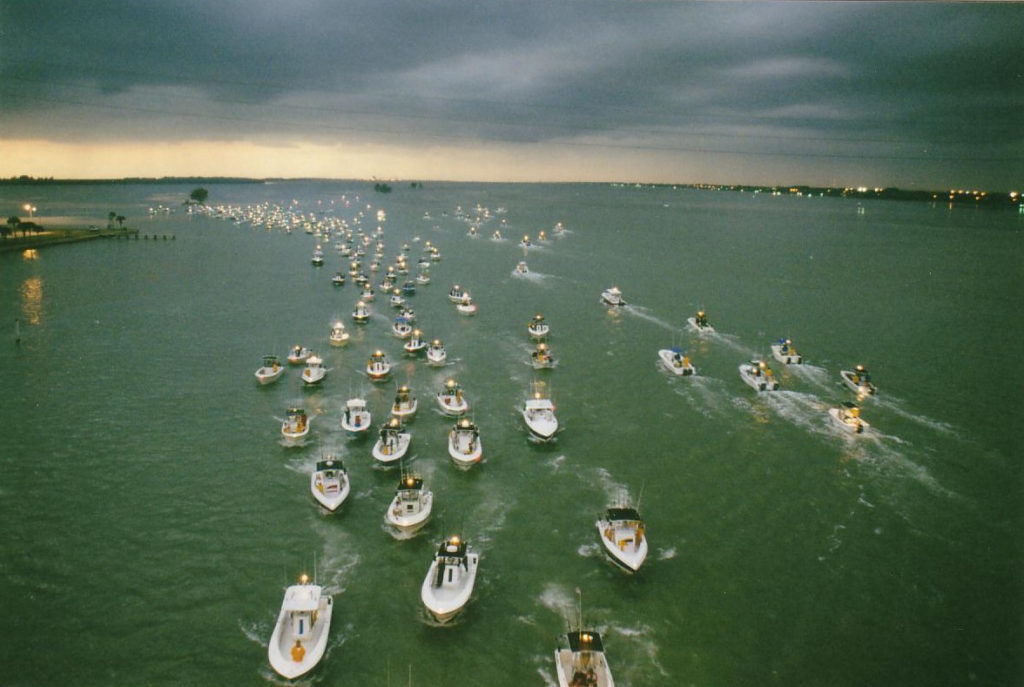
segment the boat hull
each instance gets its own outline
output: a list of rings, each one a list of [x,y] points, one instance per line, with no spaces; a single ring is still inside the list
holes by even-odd
[[[268,646],[268,658],[272,668],[280,675],[288,679],[294,679],[312,670],[322,658],[326,649],[333,609],[333,601],[328,597],[319,609],[316,628],[311,641],[304,642],[305,653],[301,661],[295,661],[291,655],[291,649],[294,644],[294,637],[288,627],[287,611],[282,607]]]
[[[478,437],[475,441],[457,436],[457,432],[451,431],[449,435],[448,451],[450,456],[455,463],[461,467],[470,467],[482,459],[482,443]]]
[[[777,344],[773,344],[771,347],[774,358],[784,364],[802,364],[802,356],[799,355],[791,351],[789,352],[783,352],[781,346]]]
[[[845,431],[852,434],[861,434],[866,433],[870,426],[869,424],[859,418],[849,419],[844,419],[842,410],[838,408],[829,408],[828,413],[833,422]]]
[[[578,661],[574,659],[573,652],[568,649],[558,649],[554,653],[557,679],[559,687],[576,687],[581,683],[573,681],[574,675],[574,666]],[[605,660],[603,653],[597,653],[591,665],[594,669],[594,677],[596,681],[585,683],[595,687],[614,687],[614,681],[610,669]]]
[[[445,623],[451,621],[465,606],[471,597],[475,582],[479,558],[478,554],[471,553],[467,555],[467,570],[458,587],[450,587],[443,585],[435,588],[434,582],[437,575],[438,563],[436,559],[432,562],[421,587],[421,599],[425,607],[439,623]]]
[[[405,456],[411,443],[411,434],[407,433],[400,433],[397,442],[391,446],[384,445],[379,439],[375,444],[372,450],[373,457],[381,463],[390,464],[394,463]]]
[[[393,499],[385,515],[385,522],[405,532],[415,531],[423,527],[429,518],[432,507],[432,493],[426,492],[422,497],[419,511],[411,514],[404,513],[398,495]]]
[[[701,333],[715,333],[715,328],[709,325],[701,326],[697,324],[695,317],[691,317],[687,319],[687,321],[691,327],[695,329]]]
[[[779,384],[777,380],[768,380],[764,375],[755,376],[752,372],[753,369],[751,365],[744,364],[739,366],[739,373],[744,382],[759,392],[774,391],[779,389]]]
[[[695,374],[695,367],[691,364],[684,364],[680,361],[676,361],[674,357],[674,352],[670,349],[661,349],[658,353],[660,359],[664,367],[670,372],[678,376],[689,376]]]

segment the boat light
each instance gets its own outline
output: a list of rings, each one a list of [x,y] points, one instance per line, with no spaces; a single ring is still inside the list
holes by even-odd
[[[302,584],[307,584],[309,579],[308,575],[304,573],[302,574],[301,574],[299,579]]]

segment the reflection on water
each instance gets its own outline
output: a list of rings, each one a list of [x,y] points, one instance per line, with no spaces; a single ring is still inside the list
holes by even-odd
[[[29,324],[36,325],[40,324],[40,317],[42,313],[42,278],[35,276],[27,279],[23,282],[19,290],[22,298],[22,309],[25,319]]]
[[[28,261],[34,260],[38,259],[38,253],[36,249],[25,249],[22,253],[23,260]]]

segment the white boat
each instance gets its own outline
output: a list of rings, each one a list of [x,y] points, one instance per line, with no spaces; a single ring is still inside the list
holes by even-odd
[[[784,364],[802,364],[802,358],[793,347],[791,339],[780,339],[776,343],[771,345],[772,352],[775,359]]]
[[[474,316],[477,312],[477,306],[468,293],[466,293],[463,298],[456,306],[457,311],[461,314],[469,316]]]
[[[348,474],[341,460],[330,455],[326,459],[317,462],[315,470],[312,474],[310,487],[313,498],[329,511],[333,512],[338,509],[350,493],[350,486]]]
[[[531,247],[532,243],[528,235],[524,235],[522,239],[519,244],[524,249]]]
[[[373,381],[380,381],[385,379],[389,375],[391,367],[386,355],[378,349],[373,352],[368,360],[366,367],[367,374]]]
[[[779,383],[772,371],[764,361],[759,359],[753,359],[748,363],[739,364],[739,373],[744,382],[753,388],[758,391],[774,391],[779,389]]]
[[[528,332],[531,338],[536,339],[544,339],[548,334],[550,329],[543,316],[544,315],[538,313],[534,317],[528,324],[527,327]]]
[[[406,301],[402,294],[400,289],[394,288],[392,291],[389,302],[392,307],[401,307],[405,305]]]
[[[392,332],[395,337],[402,339],[408,338],[412,333],[412,327],[406,318],[399,316],[395,320],[392,326]]]
[[[531,361],[534,369],[550,369],[555,367],[556,362],[550,352],[550,350],[546,343],[541,342],[531,354]]]
[[[408,306],[406,306],[401,309],[398,316],[404,318],[408,323],[413,324],[416,319],[416,315],[415,310]]]
[[[330,344],[333,346],[342,346],[348,343],[350,339],[350,334],[339,320],[332,325],[329,337]]]
[[[424,525],[429,517],[432,507],[432,492],[424,489],[423,479],[413,475],[403,475],[399,483],[394,497],[390,503],[385,516],[386,522],[402,531],[408,532],[417,530]]]
[[[324,259],[324,253],[320,247],[318,246],[315,250],[312,257],[312,265],[319,266],[323,265]]]
[[[445,414],[455,416],[461,415],[467,411],[469,407],[461,388],[457,382],[453,379],[448,379],[441,391],[438,392],[436,396],[441,409]]]
[[[597,520],[596,525],[605,552],[613,562],[628,572],[636,572],[644,562],[648,553],[648,543],[645,534],[645,525],[637,509],[624,504],[608,507],[603,517]]]
[[[501,231],[496,229],[492,234],[492,240],[499,241],[503,240],[502,236]]]
[[[315,354],[312,354],[307,358],[306,363],[301,375],[303,382],[307,385],[312,385],[319,384],[325,377],[328,371],[320,357]]]
[[[714,333],[716,329],[708,323],[706,314],[703,310],[699,310],[694,317],[687,318],[687,322],[701,333]]]
[[[601,292],[601,300],[606,304],[612,306],[622,306],[626,304],[622,296],[621,290],[617,287],[613,286]]]
[[[420,285],[426,285],[430,284],[431,279],[429,273],[424,270],[416,278],[416,283]]]
[[[525,402],[521,412],[525,422],[533,437],[541,441],[550,441],[558,430],[558,423],[555,413],[555,407],[551,400],[543,395],[540,391],[535,391],[532,398],[528,398]]]
[[[427,349],[426,355],[428,364],[434,366],[441,366],[445,365],[447,353],[442,341],[439,339],[434,339]]]
[[[843,402],[840,406],[831,408],[828,411],[829,415],[840,427],[849,432],[856,434],[864,433],[869,429],[870,425],[860,417],[860,409],[856,404],[849,402]]]
[[[870,374],[866,368],[862,365],[857,365],[854,370],[844,370],[840,371],[840,375],[843,381],[848,387],[859,395],[864,396],[872,395],[876,393],[876,386],[872,383]]]
[[[259,384],[266,385],[277,381],[282,375],[285,368],[280,364],[276,355],[266,355],[263,359],[263,365],[255,371],[255,376]]]
[[[366,285],[363,289],[360,294],[360,300],[364,302],[364,308],[365,306],[365,302],[373,301],[374,297],[374,291],[371,285]]]
[[[368,408],[366,400],[360,397],[354,397],[347,400],[342,414],[341,423],[342,429],[351,436],[363,436],[367,435],[372,421],[371,413]]]
[[[370,319],[371,313],[363,300],[358,301],[352,314],[352,317],[355,322],[359,324],[364,324]]]
[[[332,284],[336,286],[343,286],[345,283],[345,275],[339,271],[332,277]]]
[[[461,285],[455,284],[449,292],[448,296],[449,300],[453,303],[459,303],[463,300],[464,294]]]
[[[403,344],[403,348],[409,355],[415,355],[427,348],[427,343],[422,338],[422,331],[418,329],[414,329],[411,334],[410,338]]]
[[[592,629],[577,629],[564,634],[565,646],[560,646],[555,652],[555,665],[558,687],[615,687],[610,667],[607,662],[600,633]]]
[[[479,563],[479,554],[470,551],[468,543],[453,535],[441,543],[432,561],[421,587],[421,598],[425,606],[438,622],[444,623],[452,619],[467,603],[472,593]]]
[[[392,417],[379,428],[379,437],[372,450],[373,457],[380,462],[386,464],[391,464],[401,459],[407,452],[411,442],[411,434],[404,431],[404,427],[400,418]]]
[[[529,274],[529,270],[526,261],[519,261],[516,266],[515,273],[521,275]]]
[[[290,350],[288,357],[289,364],[300,364],[304,363],[312,352],[311,350],[303,346],[297,345]]]
[[[391,410],[392,415],[404,421],[412,417],[416,412],[418,404],[418,400],[412,396],[409,386],[403,385],[398,388]]]
[[[303,409],[294,407],[288,409],[285,418],[282,423],[281,432],[283,439],[290,444],[295,444],[300,442],[308,436],[310,430],[311,420]]]
[[[469,418],[461,418],[449,432],[448,447],[449,454],[455,463],[461,467],[469,467],[481,460],[482,456],[482,444],[479,429]]]
[[[332,597],[323,593],[322,586],[310,584],[308,576],[301,575],[300,584],[287,587],[279,614],[268,647],[269,662],[276,673],[288,679],[294,679],[308,672],[319,662],[325,653],[333,609]]]
[[[687,376],[695,374],[695,368],[692,364],[689,358],[682,350],[677,347],[673,347],[669,349],[662,349],[658,351],[659,358],[664,366],[671,372],[680,376]]]

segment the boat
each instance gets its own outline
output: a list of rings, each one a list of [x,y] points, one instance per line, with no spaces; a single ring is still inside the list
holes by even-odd
[[[414,323],[416,319],[416,313],[411,307],[405,306],[399,311],[399,316],[405,319],[410,324]]]
[[[424,579],[421,589],[421,598],[425,606],[438,622],[445,623],[452,619],[467,603],[472,593],[479,563],[479,554],[470,551],[468,543],[457,536],[452,536],[441,542]]]
[[[374,300],[374,291],[372,285],[366,284],[363,288],[360,294],[360,300],[364,302],[364,308],[365,306],[365,302],[369,302]]]
[[[529,270],[526,261],[519,261],[514,269],[516,274],[524,275],[529,273]]]
[[[379,427],[379,437],[372,450],[373,457],[382,463],[391,464],[401,459],[407,453],[411,440],[411,434],[404,431],[404,426],[399,418],[393,416]]]
[[[860,409],[856,404],[849,402],[843,402],[840,406],[830,408],[828,411],[829,416],[841,427],[847,431],[857,434],[864,433],[869,429],[870,425],[860,417]]]
[[[613,286],[601,292],[601,300],[606,304],[612,306],[622,306],[626,304],[622,296],[621,290],[617,287]]]
[[[416,283],[424,286],[430,284],[431,279],[429,273],[424,269],[416,278]]]
[[[373,352],[368,360],[366,367],[366,371],[368,375],[372,380],[377,381],[383,380],[389,375],[391,367],[386,355],[379,349]]]
[[[714,333],[715,331],[714,327],[709,324],[707,318],[705,311],[699,310],[694,317],[687,318],[687,322],[701,333]]]
[[[392,307],[401,307],[405,305],[406,301],[402,294],[400,289],[394,288],[390,297],[389,302]]]
[[[592,629],[581,629],[568,631],[564,636],[564,645],[555,650],[555,668],[559,687],[615,687],[610,667],[607,662],[600,633]]]
[[[854,370],[844,370],[840,371],[840,375],[844,383],[859,395],[866,396],[875,394],[877,390],[871,379],[870,372],[862,365],[857,365]]]
[[[558,423],[555,413],[555,407],[551,400],[542,394],[539,390],[535,390],[533,396],[525,401],[521,412],[525,422],[532,436],[541,441],[550,441],[558,430]]]
[[[427,348],[427,344],[422,337],[422,331],[418,329],[414,329],[411,334],[410,338],[403,344],[403,348],[408,354],[415,355]]]
[[[303,409],[295,407],[287,409],[285,420],[282,422],[281,431],[282,436],[285,441],[292,444],[300,442],[308,435],[310,428],[311,420]]]
[[[460,285],[455,284],[449,292],[448,296],[449,300],[453,303],[460,303],[465,295]]]
[[[410,389],[408,385],[403,385],[398,388],[395,399],[392,405],[391,412],[393,416],[403,420],[410,418],[416,413],[418,402],[416,398],[411,395]]]
[[[343,286],[345,283],[345,275],[340,271],[335,273],[335,274],[332,278],[332,284],[336,286]]]
[[[531,240],[528,235],[524,235],[522,239],[519,244],[522,248],[526,249],[532,246]]]
[[[325,377],[328,371],[323,364],[323,360],[315,354],[312,354],[307,358],[305,367],[302,372],[301,376],[303,381],[306,385],[312,385],[319,384]]]
[[[400,480],[394,497],[390,503],[385,515],[386,522],[402,531],[408,532],[417,530],[424,525],[429,517],[432,507],[432,492],[424,489],[423,479],[414,475],[403,475]]]
[[[365,324],[370,319],[371,314],[364,301],[361,300],[356,303],[355,309],[352,314],[353,320],[358,324]]]
[[[546,337],[549,332],[549,325],[547,324],[543,315],[538,313],[534,317],[527,325],[527,330],[532,339],[541,339]]]
[[[449,454],[455,463],[461,467],[469,467],[481,460],[482,456],[482,444],[479,429],[469,418],[461,418],[449,432],[448,447]]]
[[[500,230],[496,229],[492,234],[492,240],[499,241],[503,240],[502,235]]]
[[[354,397],[347,400],[342,414],[341,423],[341,427],[349,436],[366,436],[371,425],[372,416],[367,406],[366,400],[360,397]]]
[[[279,614],[268,647],[268,655],[271,666],[280,675],[288,679],[294,679],[306,673],[318,664],[325,652],[332,616],[333,604],[331,596],[324,594],[321,586],[309,583],[309,577],[304,574],[299,578],[300,584],[287,587]]]
[[[409,337],[412,333],[412,327],[409,322],[405,317],[399,316],[395,320],[392,326],[392,332],[395,337],[402,339]]]
[[[330,512],[336,511],[349,495],[350,485],[348,474],[341,460],[333,456],[329,456],[323,460],[317,461],[315,469],[311,476],[310,488],[313,498]]]
[[[436,396],[441,409],[445,414],[456,416],[461,415],[467,411],[469,407],[461,388],[457,382],[453,379],[448,379],[441,391],[438,392]]]
[[[645,534],[645,524],[636,508],[623,504],[608,507],[603,517],[597,520],[596,525],[605,552],[614,563],[629,572],[636,572],[643,565],[648,553],[648,543]]]
[[[771,345],[772,352],[775,359],[784,364],[802,364],[802,358],[797,352],[793,346],[791,340],[780,338],[776,343]]]
[[[456,306],[457,311],[461,314],[469,316],[474,316],[477,312],[477,306],[468,293],[466,293],[463,298]]]
[[[739,366],[739,372],[743,381],[758,391],[774,391],[779,389],[779,381],[775,379],[772,371],[764,361],[760,359],[753,359],[748,363],[744,363]]]
[[[689,357],[678,347],[673,347],[669,349],[662,349],[658,351],[659,358],[665,367],[671,372],[680,376],[687,376],[695,374],[695,368],[690,361]]]
[[[336,321],[331,328],[329,336],[329,341],[332,346],[342,346],[347,344],[350,339],[350,335],[341,321]]]
[[[446,350],[441,340],[439,339],[434,339],[427,349],[426,355],[428,364],[434,366],[443,366],[446,361]]]
[[[322,266],[324,261],[324,253],[318,245],[313,254],[311,262],[315,266]]]
[[[297,345],[290,350],[288,357],[289,364],[300,364],[304,363],[312,352],[311,350],[303,346]]]
[[[416,291],[416,283],[412,280],[406,280],[402,287],[402,292],[404,296],[414,296]]]
[[[549,348],[546,343],[541,342],[531,354],[532,365],[534,369],[550,369],[556,366],[556,362],[550,352]]]
[[[260,385],[266,385],[277,381],[282,375],[285,368],[281,366],[276,355],[265,355],[263,358],[263,364],[255,373],[255,377]]]

